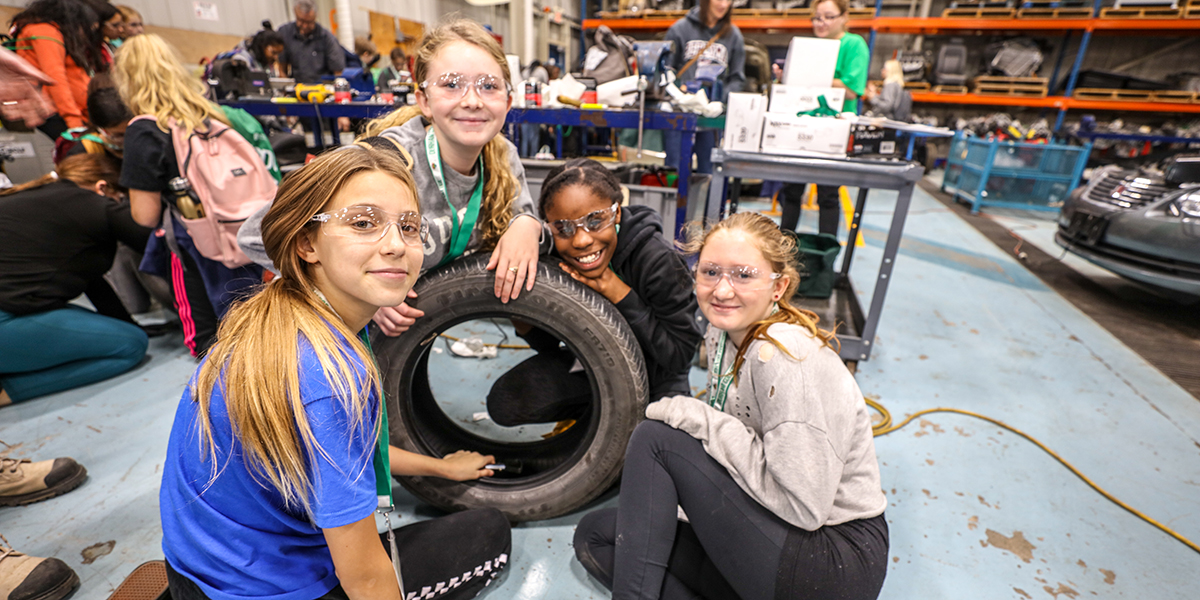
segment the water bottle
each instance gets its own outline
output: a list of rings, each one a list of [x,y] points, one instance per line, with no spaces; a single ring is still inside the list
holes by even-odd
[[[339,77],[334,80],[334,102],[341,104],[346,104],[350,102],[351,98],[351,88],[347,79]]]
[[[180,213],[186,219],[201,219],[205,217],[205,213],[200,200],[191,186],[189,181],[183,177],[176,177],[169,180],[168,185],[170,192],[175,198],[174,202]]]

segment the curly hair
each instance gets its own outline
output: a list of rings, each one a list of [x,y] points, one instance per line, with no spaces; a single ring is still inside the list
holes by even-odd
[[[506,230],[513,215],[513,203],[521,192],[521,185],[510,165],[510,143],[501,133],[486,144],[482,152],[486,176],[479,224],[483,250],[492,250]],[[489,32],[476,22],[465,19],[455,19],[439,26],[425,35],[416,54],[414,68],[414,80],[421,83],[429,77],[429,64],[443,47],[456,41],[463,41],[480,47],[493,57],[501,69],[505,81],[511,83],[511,74],[503,50]],[[363,137],[377,136],[388,128],[402,125],[422,114],[418,106],[406,106],[369,122],[362,133]]]
[[[559,192],[565,188],[578,185],[584,186],[599,198],[605,198],[620,204],[624,199],[618,179],[606,168],[597,161],[586,158],[575,158],[549,171],[544,180],[539,199],[539,214],[544,220],[548,208],[552,205]]]

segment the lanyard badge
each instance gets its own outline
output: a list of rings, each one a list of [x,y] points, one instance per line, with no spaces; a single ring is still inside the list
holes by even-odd
[[[724,411],[729,389],[732,385],[734,376],[732,372],[722,375],[721,372],[728,336],[724,331],[718,339],[710,367],[709,387],[707,396],[709,405],[720,411]]]
[[[376,445],[373,460],[377,491],[378,511],[384,518],[393,566],[402,598],[406,598],[402,577],[398,549],[390,515],[395,510],[392,492],[389,454],[390,442],[386,406],[382,406]],[[360,332],[360,337],[373,361],[375,361],[367,327]],[[385,402],[381,396],[380,403]]]
[[[448,252],[436,266],[441,266],[463,255],[477,221],[482,202],[483,189],[485,180],[484,165],[481,155],[478,160],[478,182],[469,200],[465,216],[460,223],[458,216],[458,211],[450,200],[443,174],[443,169],[438,142],[432,126],[427,132],[425,140],[425,149],[433,178],[448,206],[453,224]]]

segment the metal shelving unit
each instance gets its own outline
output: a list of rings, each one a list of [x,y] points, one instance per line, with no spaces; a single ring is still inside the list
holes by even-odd
[[[852,19],[849,24],[851,31],[869,34],[869,44],[873,50],[877,34],[916,34],[929,35],[1033,32],[1043,34],[1061,34],[1060,54],[1064,52],[1070,36],[1080,32],[1082,37],[1076,58],[1069,72],[1065,95],[1039,98],[913,93],[914,102],[984,106],[1011,106],[1059,109],[1054,130],[1060,129],[1067,110],[1093,110],[1177,113],[1200,113],[1200,104],[1130,101],[1100,101],[1072,98],[1085,56],[1093,35],[1115,36],[1128,35],[1195,35],[1200,33],[1200,19],[1176,18],[1170,19],[1100,18],[1100,0],[1094,1],[1092,18],[1010,18],[1004,19],[929,17],[879,17],[883,0],[877,0],[874,18]],[[804,17],[741,16],[735,14],[733,21],[744,32],[766,32],[811,31],[811,19]],[[625,18],[583,19],[584,30],[606,25],[615,31],[628,33],[663,31],[673,23],[676,17],[657,18]],[[1059,69],[1056,65],[1050,80],[1058,81]]]

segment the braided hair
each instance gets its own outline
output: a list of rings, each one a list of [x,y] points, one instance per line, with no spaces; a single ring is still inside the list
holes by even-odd
[[[544,220],[548,208],[553,202],[559,192],[568,187],[579,185],[586,187],[597,197],[606,198],[619,205],[623,200],[623,194],[618,180],[610,171],[597,161],[586,158],[575,158],[549,171],[544,181],[539,198],[539,214]]]

